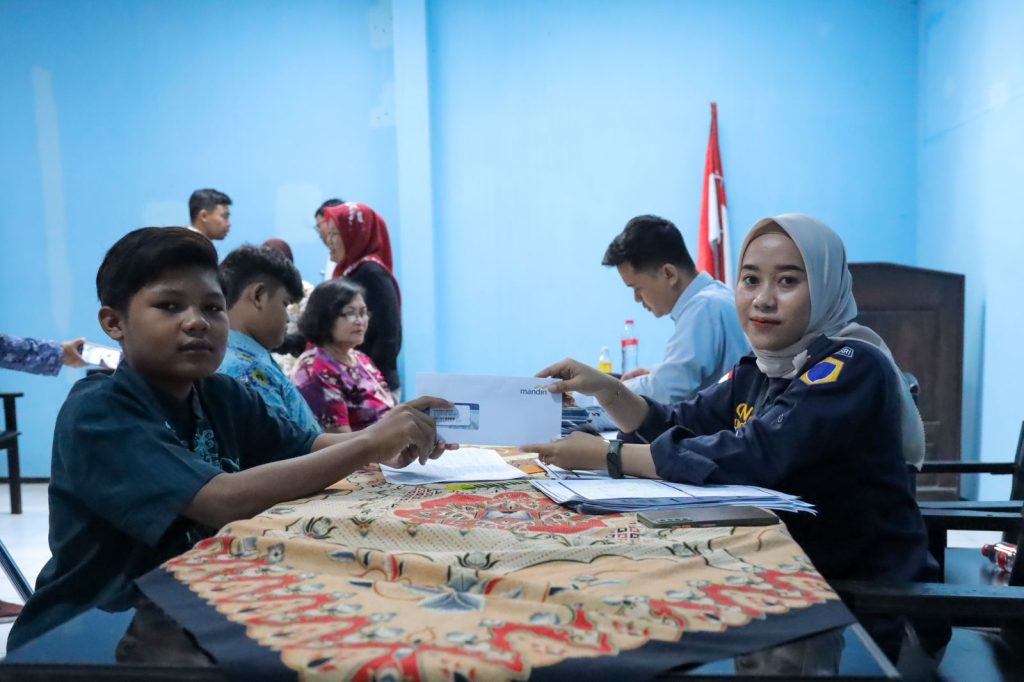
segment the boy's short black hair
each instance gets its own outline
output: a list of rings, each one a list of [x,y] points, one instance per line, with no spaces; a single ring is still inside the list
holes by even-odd
[[[194,223],[200,211],[213,209],[219,205],[231,206],[232,200],[224,193],[214,189],[207,188],[194,191],[191,195],[189,201],[189,208],[190,220]]]
[[[630,220],[622,231],[611,243],[605,253],[602,264],[606,266],[616,266],[628,262],[635,270],[648,271],[669,263],[691,273],[696,272],[694,263],[685,245],[682,235],[671,221],[652,215],[641,215]]]
[[[143,287],[157,280],[165,271],[178,268],[193,267],[208,269],[217,272],[217,253],[210,240],[200,233],[183,227],[145,227],[130,232],[115,243],[107,252],[96,276],[97,294],[101,304],[123,312],[127,310],[131,298]]]
[[[301,300],[303,291],[301,277],[296,267],[280,251],[267,247],[258,247],[251,245],[244,245],[229,253],[222,262],[219,269],[218,277],[229,309],[236,304],[245,288],[255,281],[263,281],[271,290],[283,286],[295,301]]]
[[[319,347],[333,340],[333,330],[336,319],[340,316],[342,309],[357,296],[365,296],[365,289],[354,281],[344,278],[337,278],[320,283],[313,291],[307,301],[305,309],[298,323],[299,330],[308,341]]]
[[[346,202],[339,198],[332,198],[323,202],[314,214],[317,219],[325,215],[325,209],[331,207],[340,205]]]

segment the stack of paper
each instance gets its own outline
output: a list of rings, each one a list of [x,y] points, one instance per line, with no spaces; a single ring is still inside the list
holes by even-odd
[[[536,463],[548,474],[551,479],[577,479],[584,478],[591,479],[596,478],[611,479],[606,469],[588,470],[577,469],[575,470],[565,469],[553,464],[547,464],[537,459]]]
[[[605,478],[585,479],[531,480],[533,485],[556,503],[564,504],[584,513],[613,513],[660,509],[684,508],[690,506],[726,506],[747,505],[782,511],[815,513],[813,506],[792,495],[754,486],[727,485],[719,486],[699,486],[656,480],[628,478],[619,479]]]
[[[444,453],[441,457],[421,465],[415,462],[401,469],[381,465],[382,472],[389,483],[401,485],[419,485],[435,483],[461,482],[498,481],[526,478],[527,474],[508,463],[493,449],[462,447],[456,450]]]

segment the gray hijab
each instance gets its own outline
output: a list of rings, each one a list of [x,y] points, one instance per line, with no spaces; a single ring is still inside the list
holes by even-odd
[[[909,385],[896,364],[888,347],[874,331],[853,321],[858,312],[852,291],[852,278],[847,265],[845,248],[840,237],[824,223],[805,215],[790,213],[759,220],[747,235],[740,252],[741,265],[746,250],[753,239],[769,231],[780,230],[792,239],[802,256],[807,276],[811,301],[810,319],[804,335],[789,347],[776,351],[754,349],[759,369],[769,377],[793,378],[808,359],[807,347],[818,337],[823,335],[835,341],[855,340],[875,346],[887,359],[900,385],[900,402],[904,457],[908,463],[919,469],[924,457],[924,431],[920,415],[911,395]]]

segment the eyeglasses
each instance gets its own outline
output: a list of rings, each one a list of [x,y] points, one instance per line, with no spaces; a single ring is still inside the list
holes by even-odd
[[[327,245],[340,239],[340,237],[335,229],[330,229],[326,230],[326,235],[321,230],[319,226],[315,225],[312,228],[313,230],[324,244]]]
[[[364,320],[369,321],[373,315],[366,309],[356,311],[348,310],[343,310],[339,315],[339,317],[343,317],[350,322],[356,322],[360,320]]]

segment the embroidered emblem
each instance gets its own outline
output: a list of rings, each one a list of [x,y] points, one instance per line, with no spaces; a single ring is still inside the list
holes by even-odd
[[[852,348],[848,346],[844,346],[837,351],[834,355],[840,355],[844,356],[848,358],[853,358],[854,352]]]
[[[734,421],[734,429],[738,431],[740,429],[746,424],[753,415],[755,408],[751,405],[745,403],[741,403],[736,407]]]
[[[812,385],[835,382],[841,372],[844,365],[843,361],[831,357],[823,360],[811,368],[800,377],[801,381],[808,385]]]

